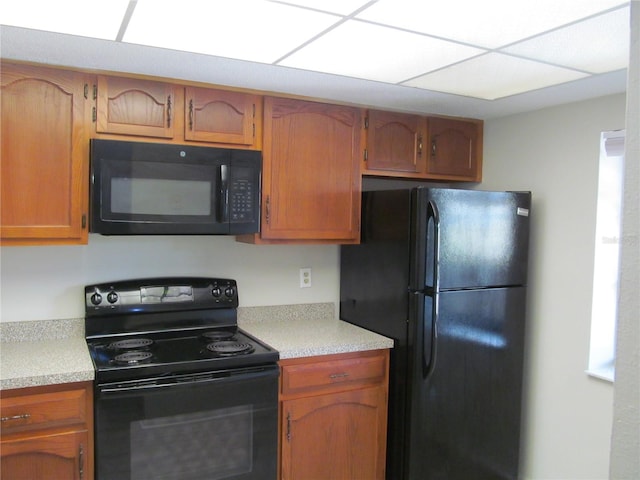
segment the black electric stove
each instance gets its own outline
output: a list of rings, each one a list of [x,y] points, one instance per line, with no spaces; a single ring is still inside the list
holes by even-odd
[[[184,374],[225,370],[276,363],[279,357],[278,351],[237,327],[238,290],[236,281],[228,279],[193,277],[167,277],[113,282],[85,287],[85,321],[86,339],[96,372],[96,381],[100,383],[126,380],[153,379]]]

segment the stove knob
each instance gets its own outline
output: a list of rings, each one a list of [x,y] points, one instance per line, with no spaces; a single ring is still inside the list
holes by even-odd
[[[222,291],[219,286],[215,286],[212,290],[211,292],[214,297],[219,297],[222,295]]]
[[[118,294],[116,292],[112,291],[107,294],[107,301],[112,304],[117,302],[118,298]]]
[[[102,297],[99,293],[95,292],[90,298],[90,300],[92,304],[97,306],[98,305],[102,302]]]
[[[227,287],[225,290],[225,295],[230,298],[232,298],[235,294],[235,289],[232,287]]]

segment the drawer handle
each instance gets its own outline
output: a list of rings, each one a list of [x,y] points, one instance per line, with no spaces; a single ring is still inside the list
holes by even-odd
[[[349,376],[349,374],[347,373],[333,373],[335,374],[330,374],[329,376],[331,379],[344,378]]]
[[[32,416],[29,414],[21,414],[12,416],[5,417],[1,417],[0,420],[2,422],[25,419],[28,419]]]

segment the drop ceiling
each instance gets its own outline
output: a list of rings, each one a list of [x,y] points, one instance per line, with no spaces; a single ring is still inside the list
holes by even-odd
[[[624,91],[629,53],[629,1],[613,0],[450,0],[437,2],[424,0],[63,0],[14,0],[2,3],[0,50],[2,57],[64,65],[165,76],[389,108],[404,111],[439,113],[487,118]]]

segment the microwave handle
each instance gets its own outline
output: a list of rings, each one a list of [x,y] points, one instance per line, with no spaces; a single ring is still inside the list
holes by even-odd
[[[219,165],[219,177],[220,181],[219,188],[219,196],[218,200],[219,208],[219,214],[218,212],[219,221],[224,223],[228,222],[229,218],[229,213],[228,209],[229,201],[229,183],[228,179],[229,175],[229,165]]]

